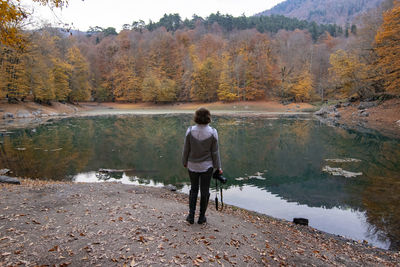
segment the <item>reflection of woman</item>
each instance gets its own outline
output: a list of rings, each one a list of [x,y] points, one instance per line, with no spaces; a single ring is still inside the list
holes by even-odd
[[[217,169],[222,174],[218,145],[218,135],[217,130],[208,125],[211,121],[211,116],[209,110],[200,107],[195,113],[194,120],[196,124],[195,126],[190,126],[186,133],[183,151],[182,160],[184,167],[189,169],[188,170],[191,182],[191,187],[189,195],[189,214],[186,219],[190,224],[194,224],[194,218],[199,187],[200,185],[200,213],[198,223],[202,224],[206,222],[205,214],[208,204],[210,194],[209,192],[210,182],[213,171],[213,167]]]

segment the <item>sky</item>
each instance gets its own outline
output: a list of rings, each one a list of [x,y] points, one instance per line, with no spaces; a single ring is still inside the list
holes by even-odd
[[[52,11],[47,7],[41,7],[37,4],[33,5],[31,0],[23,0],[22,2],[26,8],[32,11],[36,22],[42,22],[54,24],[61,22],[73,25],[73,29],[85,31],[91,26],[110,27],[115,27],[117,31],[121,30],[123,24],[130,24],[134,21],[144,20],[147,24],[151,20],[156,23],[164,14],[175,13],[179,13],[182,19],[189,18],[194,14],[205,17],[218,11],[222,14],[229,14],[235,16],[239,16],[243,14],[250,16],[271,8],[284,0],[199,0],[195,1],[181,0],[144,0],[139,1],[135,0],[69,0],[69,6],[60,10],[56,9]]]

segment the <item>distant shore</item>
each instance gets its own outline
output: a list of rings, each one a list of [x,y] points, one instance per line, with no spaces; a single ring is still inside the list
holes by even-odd
[[[184,114],[190,114],[199,107],[205,107],[210,109],[213,114],[220,115],[272,116],[298,116],[307,115],[311,116],[319,108],[307,103],[295,103],[283,104],[277,101],[265,101],[222,103],[224,102],[202,103],[181,103],[165,104],[143,103],[106,103],[84,102],[76,105],[68,104],[63,104],[56,102],[50,106],[42,105],[32,102],[22,102],[19,104],[8,104],[3,101],[0,105],[0,128],[4,129],[30,127],[43,123],[49,120],[66,117],[85,116],[131,114],[167,114],[171,113]],[[328,116],[328,123],[335,125],[340,125],[351,129],[366,130],[371,129],[391,137],[400,138],[400,99],[392,99],[367,108],[363,111],[359,109],[360,102],[356,102],[346,106],[342,105],[336,109],[341,116]]]
[[[322,232],[307,226],[300,226],[287,221],[276,219],[238,208],[229,205],[223,212],[217,212],[211,201],[207,214],[208,223],[204,225],[190,225],[184,220],[187,213],[187,195],[160,188],[126,185],[118,183],[68,183],[22,180],[22,185],[0,185],[0,230],[0,265],[11,266],[19,264],[33,266],[51,265],[66,266],[147,266],[151,265],[168,266],[175,264],[179,266],[228,265],[243,266],[256,265],[283,266],[306,265],[325,266],[329,265],[352,266],[397,266],[400,262],[400,253],[372,247],[360,241],[355,241]]]
[[[107,115],[132,114],[192,114],[195,110],[201,106],[209,108],[213,114],[228,115],[245,114],[249,115],[260,114],[268,114],[274,116],[285,115],[308,114],[316,108],[311,105],[304,103],[299,104],[295,103],[284,105],[276,101],[239,102],[233,103],[224,103],[220,102],[208,103],[184,103],[164,104],[142,103],[105,103],[85,102],[74,105],[68,103],[64,104],[57,102],[52,103],[52,105],[42,105],[32,102],[22,102],[18,104],[9,104],[4,102],[0,104],[0,128],[5,129],[33,127],[51,120],[69,117]]]

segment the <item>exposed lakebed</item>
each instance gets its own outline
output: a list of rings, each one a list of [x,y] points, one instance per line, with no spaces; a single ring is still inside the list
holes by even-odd
[[[224,192],[224,202],[288,220],[298,217],[309,218],[311,226],[330,233],[342,235],[358,240],[366,240],[374,245],[384,248],[398,249],[400,245],[400,212],[398,208],[400,201],[400,140],[387,138],[378,134],[364,133],[329,127],[311,119],[267,118],[242,115],[244,116],[215,116],[212,125],[218,129],[223,168],[226,176],[229,180]],[[1,137],[0,168],[10,169],[13,176],[46,179],[87,182],[110,181],[121,181],[127,183],[158,185],[174,184],[184,192],[188,192],[188,180],[186,171],[180,164],[181,151],[186,128],[191,124],[192,116],[187,114],[174,115],[164,114],[160,115],[123,115],[71,118],[40,126],[33,129],[21,129],[4,132]],[[115,171],[99,171],[102,169],[110,169]]]

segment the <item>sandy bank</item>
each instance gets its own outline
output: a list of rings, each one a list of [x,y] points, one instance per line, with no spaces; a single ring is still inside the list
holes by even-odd
[[[233,265],[240,266],[269,265],[273,266],[286,265],[309,265],[372,266],[383,265],[394,266],[400,263],[399,253],[381,250],[362,244],[323,233],[310,227],[297,226],[289,222],[278,220],[229,206],[224,212],[217,212],[211,204],[207,213],[208,225],[190,225],[184,221],[187,210],[187,196],[164,189],[111,183],[89,184],[71,184],[24,181],[21,186],[0,186],[0,252],[0,265],[24,265],[95,266],[122,266],[177,265],[181,266],[200,265]]]

